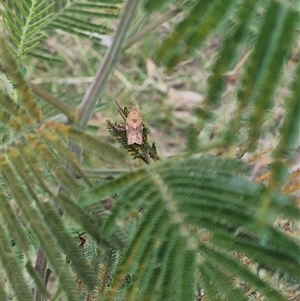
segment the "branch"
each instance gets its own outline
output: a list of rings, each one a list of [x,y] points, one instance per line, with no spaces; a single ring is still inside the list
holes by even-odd
[[[76,110],[72,107],[67,104],[62,102],[41,88],[39,86],[32,83],[28,82],[28,84],[34,93],[42,98],[46,101],[51,104],[55,107],[59,109],[61,112],[65,114],[70,122],[74,121],[75,119]]]
[[[105,88],[109,78],[113,71],[116,64],[120,60],[121,46],[123,41],[130,24],[133,18],[134,13],[137,6],[140,0],[128,0],[124,10],[112,44],[110,48],[108,49],[92,83],[88,89],[81,103],[78,107],[79,116],[78,117],[77,123],[80,129],[84,129],[93,112],[98,101],[101,97]]]

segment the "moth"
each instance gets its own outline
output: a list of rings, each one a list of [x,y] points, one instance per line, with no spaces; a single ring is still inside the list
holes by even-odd
[[[142,117],[139,111],[136,107],[133,107],[128,114],[127,118],[126,119],[126,127],[127,145],[131,145],[135,143],[141,145],[142,145],[143,141],[143,126]]]

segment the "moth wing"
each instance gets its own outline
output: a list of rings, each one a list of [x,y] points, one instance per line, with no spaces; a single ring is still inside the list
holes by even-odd
[[[143,141],[143,135],[142,126],[139,127],[135,129],[127,126],[126,125],[127,143],[129,145],[133,144],[135,143],[141,145],[142,145]]]
[[[143,128],[142,117],[139,111],[136,107],[133,107],[131,111],[129,113],[126,120],[126,126],[127,144],[130,145],[135,143],[141,145],[143,142]]]

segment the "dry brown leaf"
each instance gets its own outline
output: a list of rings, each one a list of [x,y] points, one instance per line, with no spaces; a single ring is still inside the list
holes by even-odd
[[[168,103],[172,105],[175,109],[182,108],[197,106],[203,103],[204,99],[203,95],[192,91],[182,91],[172,88],[171,87],[168,91],[168,96],[169,98]]]

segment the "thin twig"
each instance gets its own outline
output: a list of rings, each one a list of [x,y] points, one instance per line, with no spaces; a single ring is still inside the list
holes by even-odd
[[[182,11],[179,9],[173,9],[168,11],[152,22],[146,26],[138,32],[126,40],[123,46],[123,50],[126,50],[136,43],[136,42],[142,38],[147,34],[155,29],[167,21],[171,19],[180,13]]]

